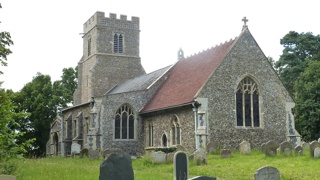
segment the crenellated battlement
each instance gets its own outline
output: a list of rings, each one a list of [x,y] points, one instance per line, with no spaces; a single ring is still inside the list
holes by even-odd
[[[131,20],[127,20],[127,16],[125,15],[120,15],[120,19],[117,19],[117,15],[113,13],[111,13],[110,12],[109,17],[105,17],[105,13],[103,12],[97,12],[92,16],[84,23],[83,28],[84,32],[82,33],[86,33],[91,30],[94,26],[98,25],[102,26],[118,28],[126,29],[139,30],[139,18],[137,17],[132,17]]]

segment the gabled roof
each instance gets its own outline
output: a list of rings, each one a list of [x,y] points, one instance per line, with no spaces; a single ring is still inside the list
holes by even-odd
[[[111,90],[106,94],[115,94],[127,92],[139,91],[144,90],[146,89],[161,77],[171,66],[168,66],[161,69],[155,71],[148,74],[143,75],[127,81],[121,84],[116,86]]]
[[[186,104],[193,102],[196,94],[206,82],[207,80],[216,69],[222,61],[231,48],[236,39],[234,39],[219,45],[200,53],[193,56],[182,59],[177,62],[172,68],[169,74],[167,80],[163,84],[158,90],[154,96],[144,107],[140,112],[143,113],[159,110]]]

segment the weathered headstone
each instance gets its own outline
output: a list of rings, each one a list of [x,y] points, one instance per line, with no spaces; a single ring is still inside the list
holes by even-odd
[[[89,150],[88,154],[89,158],[94,159],[99,159],[100,155],[99,150]]]
[[[212,153],[217,153],[219,151],[220,147],[220,143],[216,141],[211,142],[207,143],[206,147],[207,151],[207,152],[211,154]]]
[[[174,157],[175,153],[174,152],[170,152],[172,153],[168,153],[166,156],[166,159],[167,163],[170,163],[174,162]]]
[[[123,152],[122,151],[121,149],[107,149],[102,152],[102,156],[105,160],[106,159],[113,153]]]
[[[292,151],[292,147],[291,143],[290,143],[286,141],[281,143],[279,149],[280,147],[280,154],[285,155],[291,155]]]
[[[314,149],[314,158],[320,158],[320,147],[318,147]]]
[[[81,145],[77,143],[72,143],[71,148],[71,154],[79,154],[80,153]]]
[[[134,180],[134,171],[133,173],[132,163],[130,155],[129,155],[125,153],[113,153],[105,160],[101,163],[100,167],[100,171],[99,180]]]
[[[229,149],[222,149],[220,153],[221,157],[224,158],[230,158],[231,156],[231,150]]]
[[[310,157],[314,157],[314,150],[318,147],[320,147],[320,143],[316,141],[312,141],[310,144]]]
[[[266,143],[262,143],[264,144],[261,144],[261,150],[264,154],[265,152]]]
[[[197,149],[194,153],[194,161],[197,165],[206,164],[207,162],[207,153],[204,149],[201,148]]]
[[[310,148],[309,147],[309,143],[303,142],[302,141],[301,145],[303,148],[304,149]]]
[[[80,150],[80,157],[82,158],[86,156],[87,157],[89,157],[88,153],[88,149],[86,148],[84,148]]]
[[[295,154],[298,155],[303,155],[303,148],[300,146],[296,146],[295,149]]]
[[[150,157],[152,158],[154,163],[158,164],[165,163],[166,161],[166,154],[164,152],[160,151],[156,151],[156,152],[151,153]]]
[[[188,178],[188,157],[186,153],[181,151],[179,151],[174,154],[174,180],[187,180]]]
[[[176,145],[176,152],[181,151],[185,151],[185,150],[184,146],[183,146],[179,144],[180,145]]]
[[[318,142],[320,142],[320,138],[319,137]]]
[[[254,179],[257,180],[270,180],[268,179],[276,180],[280,180],[280,175],[279,171],[275,168],[270,166],[267,166],[263,167],[257,170],[254,175]]]
[[[251,146],[249,142],[248,141],[244,141],[239,144],[239,148],[240,154],[244,154],[247,155],[251,153]]]
[[[268,141],[265,146],[265,152],[266,156],[275,156],[277,155],[277,151],[278,145],[273,141]]]
[[[0,175],[0,180],[16,180],[16,176],[8,175]]]

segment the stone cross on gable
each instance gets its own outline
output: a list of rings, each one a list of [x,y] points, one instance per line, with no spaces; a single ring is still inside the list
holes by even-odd
[[[242,20],[244,22],[243,29],[244,29],[248,27],[246,23],[248,22],[248,20],[245,16]]]

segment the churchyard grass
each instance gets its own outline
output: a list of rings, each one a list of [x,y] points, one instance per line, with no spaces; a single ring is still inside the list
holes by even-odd
[[[259,151],[254,151],[249,155],[241,155],[237,152],[233,152],[231,158],[222,158],[217,154],[212,154],[208,155],[207,165],[202,165],[198,166],[191,160],[189,160],[189,178],[202,175],[206,176],[215,177],[220,180],[231,180],[252,179],[256,170],[264,166],[273,166],[279,170],[282,180],[297,179],[306,179],[304,180],[320,179],[320,173],[319,169],[320,159],[310,158],[309,153],[306,149],[303,156],[286,156],[280,155],[273,157],[267,157]],[[25,162],[19,162],[19,168],[16,174],[18,180],[58,180],[62,179],[66,180],[71,179],[82,180],[97,180],[99,176],[99,166],[103,159],[93,160],[86,158],[68,158],[52,157],[54,158],[32,159],[26,159]],[[163,164],[153,164],[150,158],[143,157],[141,158],[132,160],[132,163],[134,171],[135,180],[169,180],[173,179],[173,163]]]

